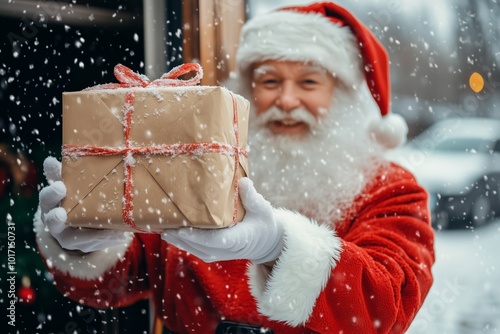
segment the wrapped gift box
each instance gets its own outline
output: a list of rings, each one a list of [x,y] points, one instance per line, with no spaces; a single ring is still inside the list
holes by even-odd
[[[243,98],[221,87],[195,86],[165,87],[148,83],[133,88],[129,83],[113,86],[105,85],[88,90],[63,93],[63,155],[62,178],[67,188],[67,197],[61,202],[68,214],[67,224],[74,227],[124,230],[138,232],[159,232],[169,228],[188,226],[203,228],[221,228],[234,224],[242,219],[244,212],[239,199],[237,186],[239,178],[248,175],[248,164],[246,154],[249,102]]]

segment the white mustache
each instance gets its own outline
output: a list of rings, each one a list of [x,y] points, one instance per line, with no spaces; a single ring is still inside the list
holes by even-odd
[[[303,122],[307,124],[311,129],[318,124],[318,120],[306,109],[302,107],[297,108],[287,112],[282,110],[274,105],[258,117],[258,121],[259,125],[265,125],[270,122],[277,121],[282,121],[286,119],[293,119],[299,122]]]

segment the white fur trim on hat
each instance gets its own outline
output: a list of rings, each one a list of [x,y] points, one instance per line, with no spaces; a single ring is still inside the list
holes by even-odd
[[[38,248],[41,256],[45,259],[46,263],[49,268],[54,268],[62,272],[78,278],[90,280],[99,278],[110,270],[123,256],[132,240],[130,237],[127,242],[119,246],[110,247],[104,250],[87,253],[83,253],[75,251],[69,251],[62,248],[59,244],[52,236],[44,226],[41,220],[41,212],[39,208],[34,217],[34,227],[37,239]]]
[[[408,131],[408,127],[406,122],[403,117],[397,114],[390,113],[383,117],[377,119],[373,121],[369,124],[369,130],[371,135],[374,140],[386,148],[394,148],[399,146],[405,143],[407,136]]]
[[[274,320],[284,322],[292,326],[297,326],[305,323],[309,318],[318,297],[325,287],[332,272],[340,258],[341,248],[341,241],[327,225],[320,225],[304,216],[285,209],[275,209],[275,218],[283,224],[285,235],[285,246],[270,274],[265,265],[250,264],[248,269],[249,283],[251,291],[257,302],[259,312]]]
[[[361,64],[362,60],[355,36],[348,27],[343,27],[332,22],[323,15],[316,13],[303,13],[287,10],[282,10],[255,17],[247,22],[242,29],[240,44],[236,57],[240,77],[248,79],[250,75],[248,71],[254,63],[270,60],[311,62],[323,67],[329,71],[349,86],[358,84],[363,77]]]

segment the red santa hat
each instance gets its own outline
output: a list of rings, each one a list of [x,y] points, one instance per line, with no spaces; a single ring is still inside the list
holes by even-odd
[[[364,78],[372,95],[380,110],[381,117],[368,126],[373,138],[385,147],[395,147],[405,142],[408,129],[405,121],[401,116],[390,113],[390,91],[389,60],[386,50],[369,29],[347,10],[333,3],[325,2],[299,7],[286,7],[268,14],[253,18],[246,23],[242,29],[240,45],[236,56],[238,67],[239,77],[249,79],[252,64],[268,60],[296,61],[311,62],[323,67],[348,86],[358,87]]]

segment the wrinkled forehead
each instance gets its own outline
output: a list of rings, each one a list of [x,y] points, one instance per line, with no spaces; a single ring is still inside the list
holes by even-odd
[[[327,70],[321,66],[311,63],[294,63],[294,70],[298,73],[302,75],[313,74],[319,74],[323,76],[327,76]],[[265,74],[276,74],[280,72],[280,70],[277,65],[266,63],[262,63],[264,64],[259,64],[254,67],[252,71],[252,78],[256,79]]]

